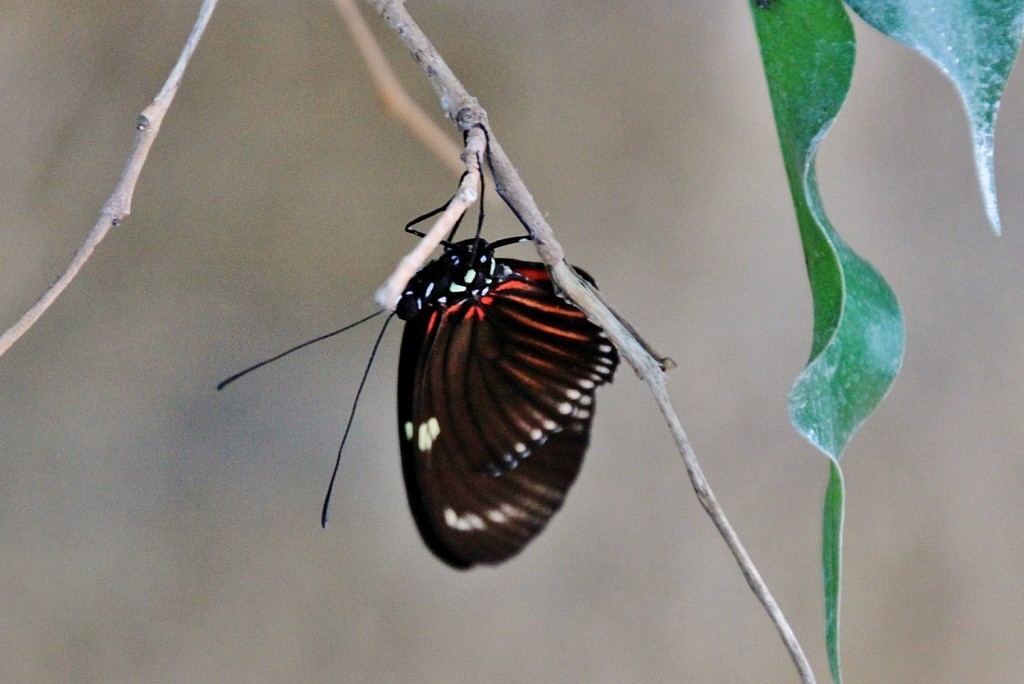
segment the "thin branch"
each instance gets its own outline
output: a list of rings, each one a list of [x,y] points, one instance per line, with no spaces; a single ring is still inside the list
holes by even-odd
[[[413,134],[423,142],[426,147],[452,170],[460,174],[463,169],[459,157],[460,151],[457,145],[407,93],[394,73],[372,32],[356,5],[355,0],[334,0],[335,5],[364,61],[375,84],[384,110],[406,125]]]
[[[194,25],[188,37],[177,62],[153,102],[142,110],[135,123],[136,134],[133,147],[114,190],[101,209],[99,217],[86,238],[75,253],[66,269],[33,306],[24,313],[20,319],[0,336],[0,357],[20,338],[27,332],[74,279],[111,228],[117,226],[130,214],[133,194],[150,149],[180,84],[189,61],[217,4],[217,0],[204,0]]]
[[[380,45],[356,4],[356,0],[334,0],[334,4],[350,34],[357,49],[362,57],[376,88],[384,111],[397,119],[440,161],[453,171],[460,173],[464,170],[459,148],[449,135],[412,98],[404,88],[394,72]],[[487,202],[494,203],[498,202],[498,195],[490,185],[485,190]]]
[[[697,497],[725,541],[753,592],[765,609],[780,635],[804,684],[813,684],[815,679],[809,663],[782,612],[727,519],[711,489],[668,396],[664,370],[664,360],[656,358],[628,324],[606,306],[598,293],[575,274],[564,258],[564,253],[553,232],[488,124],[486,113],[455,76],[399,0],[369,0],[396,34],[423,70],[435,90],[446,113],[465,132],[480,124],[488,130],[492,172],[498,192],[525,225],[532,231],[539,256],[549,269],[556,285],[596,323],[602,327],[640,377],[648,384],[676,442]]]

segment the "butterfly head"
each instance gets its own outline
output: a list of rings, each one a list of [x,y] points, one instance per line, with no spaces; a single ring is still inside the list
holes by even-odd
[[[494,283],[504,278],[503,269],[495,259],[493,248],[484,239],[477,238],[446,245],[444,254],[426,265],[412,278],[401,296],[395,310],[400,319],[409,320],[425,309],[443,309],[456,302],[485,295]]]

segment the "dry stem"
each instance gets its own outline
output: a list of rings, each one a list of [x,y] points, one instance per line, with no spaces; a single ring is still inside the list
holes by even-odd
[[[135,187],[164,117],[172,102],[194,51],[217,4],[217,0],[204,0],[196,20],[177,62],[153,102],[146,107],[137,118],[134,144],[114,190],[101,209],[98,219],[65,270],[32,307],[25,312],[20,319],[0,336],[0,357],[19,339],[28,331],[73,280],[112,227],[118,226],[131,212],[131,203]]]
[[[399,119],[436,156],[451,169],[458,173],[462,172],[462,163],[459,158],[460,150],[456,144],[423,110],[407,93],[395,75],[388,61],[355,3],[355,0],[334,0],[335,5],[365,62],[377,89],[384,110]]]

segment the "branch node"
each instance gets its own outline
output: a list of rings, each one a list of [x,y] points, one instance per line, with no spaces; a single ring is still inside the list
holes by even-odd
[[[486,125],[486,115],[482,108],[478,106],[463,106],[457,113],[455,117],[455,121],[461,130],[466,132],[478,125]]]

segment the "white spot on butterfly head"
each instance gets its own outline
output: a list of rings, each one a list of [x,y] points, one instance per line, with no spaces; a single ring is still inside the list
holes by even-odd
[[[477,274],[474,269],[468,269],[464,277],[464,281],[467,285],[473,283],[475,279]]]

